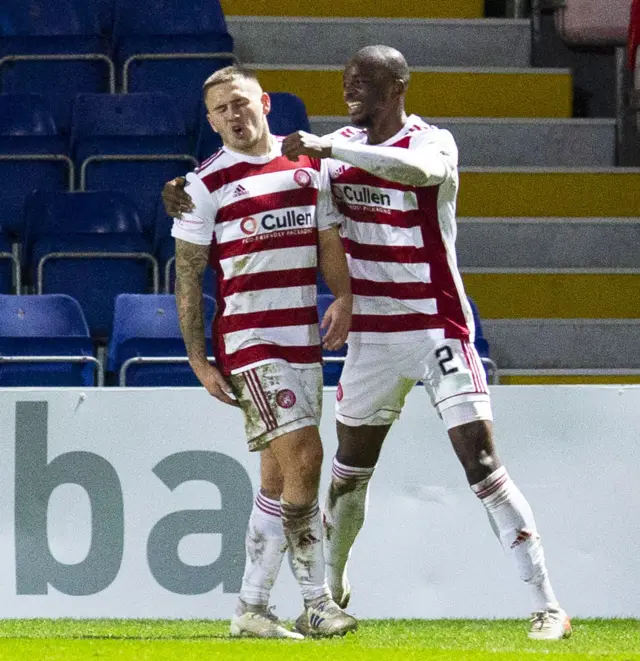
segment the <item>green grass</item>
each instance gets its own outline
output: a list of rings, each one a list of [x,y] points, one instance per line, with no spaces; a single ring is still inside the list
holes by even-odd
[[[361,621],[359,632],[343,639],[292,641],[233,640],[227,637],[228,623],[223,621],[95,620],[4,620],[0,621],[0,659],[16,661],[85,661],[89,660],[150,661],[170,660],[189,661],[217,661],[223,659],[250,659],[254,661],[388,661],[436,660],[475,661],[575,661],[579,660],[640,661],[640,620],[575,620],[573,637],[569,640],[546,643],[527,640],[525,622],[513,620],[441,620],[437,621],[407,620]]]

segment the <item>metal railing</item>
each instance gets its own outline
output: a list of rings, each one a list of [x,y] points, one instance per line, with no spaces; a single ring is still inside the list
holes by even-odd
[[[115,93],[116,82],[115,66],[112,60],[105,55],[101,54],[43,54],[39,55],[33,54],[25,55],[8,55],[0,59],[0,70],[7,64],[14,62],[27,61],[99,61],[106,64],[109,72],[109,93]]]
[[[86,171],[88,166],[93,163],[100,162],[116,161],[121,162],[152,161],[165,161],[169,160],[184,161],[195,167],[198,163],[195,157],[185,154],[106,154],[104,155],[96,155],[88,157],[82,162],[80,172],[80,191],[86,191]]]
[[[128,358],[121,366],[119,373],[119,387],[126,387],[126,375],[128,370],[131,365],[150,364],[183,364],[188,363],[188,357],[186,356],[179,357],[139,356]],[[209,362],[215,363],[215,357],[209,355],[207,358]]]
[[[195,53],[140,53],[130,56],[125,62],[123,66],[123,74],[122,89],[123,93],[127,93],[129,86],[129,70],[132,63],[139,61],[150,60],[169,60],[192,59],[230,59],[235,64],[239,64],[240,62],[236,55],[230,52],[217,52],[211,53],[207,52]]]
[[[16,255],[12,253],[6,252],[0,252],[0,259],[7,259],[11,261],[13,265],[13,274],[16,290],[16,295],[21,295],[21,274],[20,263]]]
[[[68,169],[68,190],[74,192],[75,168],[73,162],[69,157],[63,154],[0,154],[0,161],[34,161],[57,162],[62,162],[66,164]]]
[[[4,363],[8,364],[33,363],[92,363],[95,371],[97,368],[97,387],[104,387],[104,370],[102,365],[98,359],[93,356],[76,355],[74,356],[8,356],[0,355],[0,365]]]
[[[143,252],[52,252],[43,256],[38,263],[37,270],[37,294],[42,295],[44,290],[43,275],[44,267],[47,262],[53,259],[123,259],[144,260],[150,262],[152,266],[153,290],[153,294],[159,294],[159,268],[157,260],[154,256],[149,253]]]
[[[165,266],[164,273],[164,290],[166,294],[172,293],[171,290],[170,282],[171,268],[175,265],[176,258],[174,254],[167,262]]]

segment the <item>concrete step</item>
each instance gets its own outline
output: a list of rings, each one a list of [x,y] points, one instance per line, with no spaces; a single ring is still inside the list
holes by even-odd
[[[488,68],[466,69],[413,67],[406,103],[410,111],[424,116],[445,117],[572,117],[572,83],[570,71],[565,69],[518,69]],[[258,72],[263,88],[269,91],[286,91],[296,94],[304,100],[309,115],[342,115],[345,110],[342,89],[342,66],[256,64],[252,67]]]
[[[574,169],[570,168],[551,170],[544,168],[462,168],[460,176],[460,189],[458,201],[458,216],[490,217],[637,217],[640,209],[640,168],[601,169],[597,168]]]
[[[612,384],[627,385],[640,384],[640,369],[600,370],[581,369],[573,370],[537,370],[516,369],[500,371],[499,376],[499,385],[599,385]]]
[[[611,269],[628,268],[640,270],[640,218],[460,218],[458,222],[457,251],[459,264],[464,268],[592,268]]]
[[[316,0],[312,2],[302,2],[298,0],[278,0],[277,4],[270,0],[221,0],[221,4],[226,17],[237,15],[260,16],[279,16],[283,17],[300,16],[329,17],[369,17],[392,18],[481,18],[484,14],[484,0],[422,0],[418,2],[399,2],[395,0],[344,0],[340,3],[333,0]]]
[[[553,167],[613,167],[615,163],[615,119],[513,119],[491,118],[424,118],[428,122],[452,132],[458,145],[461,166],[525,167],[530,166]],[[350,123],[348,117],[312,116],[310,119],[312,130],[319,135],[330,133]]]
[[[466,291],[476,302],[482,319],[525,319],[529,318],[556,319],[632,319],[638,316],[640,308],[640,271],[632,269],[473,269],[461,268]]]
[[[251,63],[269,62],[275,64],[344,65],[358,49],[373,44],[385,44],[401,50],[411,67],[529,67],[531,59],[530,23],[526,20],[494,19],[468,20],[375,19],[369,18],[292,18],[277,16],[233,16],[227,18],[227,27],[234,40],[234,51],[242,62]]]
[[[617,370],[640,369],[640,319],[549,319],[530,318],[526,319],[489,319],[483,322],[483,330],[490,344],[491,355],[503,375],[505,369],[530,370],[585,370]]]

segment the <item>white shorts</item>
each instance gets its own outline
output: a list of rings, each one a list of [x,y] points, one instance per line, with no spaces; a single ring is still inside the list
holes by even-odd
[[[246,437],[250,451],[258,451],[264,449],[274,439],[303,427],[319,425],[321,415],[323,387],[321,366],[317,365],[306,368],[295,368],[286,362],[278,361],[261,365],[227,377],[244,415]]]
[[[477,420],[493,420],[485,372],[475,347],[469,342],[455,339],[428,339],[419,341],[386,345],[378,344],[353,344],[349,346],[337,393],[336,418],[347,426],[376,425],[389,425],[398,418],[407,394],[418,381],[422,381],[432,402],[448,429]]]

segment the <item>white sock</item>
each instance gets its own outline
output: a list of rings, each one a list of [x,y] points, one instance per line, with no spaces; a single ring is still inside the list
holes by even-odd
[[[343,583],[346,572],[346,567],[353,544],[364,522],[368,505],[368,486],[375,467],[365,468],[346,466],[333,457],[332,480],[326,497],[324,520],[325,546],[325,557],[327,565],[327,578],[332,594],[342,594],[345,587]]]
[[[268,607],[270,593],[277,577],[284,555],[287,549],[287,544],[282,523],[280,502],[266,497],[259,491],[254,503],[250,517],[246,537],[246,562],[240,595],[240,599],[247,604],[253,606]]]
[[[325,577],[325,565],[323,553],[323,536],[321,516],[317,500],[310,505],[293,505],[281,499],[282,522],[289,549],[291,567],[300,587],[305,604],[313,601],[329,598],[330,594]]]
[[[510,478],[505,467],[501,467],[480,482],[471,487],[486,508],[492,527],[506,552],[514,558],[521,578],[533,588],[534,610],[544,610],[548,608],[558,608],[558,604],[549,580],[542,547],[531,508],[524,496]]]

